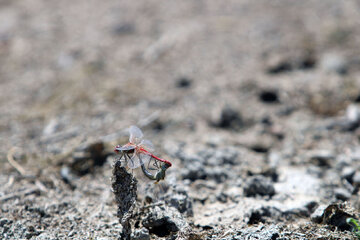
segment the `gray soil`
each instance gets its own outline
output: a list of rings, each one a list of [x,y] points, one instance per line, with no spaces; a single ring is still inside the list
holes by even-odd
[[[351,226],[345,222],[349,216],[359,220],[360,152],[360,2],[355,0],[301,1],[191,1],[119,1],[111,0],[47,1],[35,0],[25,1],[1,0],[0,5],[0,239],[193,239],[356,239]],[[127,127],[137,124],[155,145],[157,155],[172,162],[173,166],[166,171],[166,178],[158,184],[144,177],[139,169],[128,172],[117,163],[114,146],[128,142]]]

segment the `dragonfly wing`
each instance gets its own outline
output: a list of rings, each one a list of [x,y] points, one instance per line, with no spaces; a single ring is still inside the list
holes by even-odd
[[[143,136],[143,134],[141,130],[136,126],[130,126],[129,130],[130,136],[129,140],[130,142],[131,143],[138,144],[140,143]]]
[[[140,164],[144,164],[145,165],[149,162],[152,157],[150,154],[144,153],[142,153],[142,152],[138,154],[138,156]]]
[[[142,139],[141,144],[148,152],[153,152],[154,150],[154,146],[150,140],[143,140]]]
[[[131,157],[127,158],[127,166],[132,169],[133,169],[137,168],[141,166],[141,163],[137,154],[133,154]]]

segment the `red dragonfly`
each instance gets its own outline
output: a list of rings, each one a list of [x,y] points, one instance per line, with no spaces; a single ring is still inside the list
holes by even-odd
[[[171,162],[160,158],[152,154],[154,148],[152,144],[149,140],[144,140],[142,131],[136,126],[131,126],[129,129],[130,135],[129,139],[129,143],[122,145],[117,145],[114,150],[117,153],[121,154],[120,159],[124,157],[126,163],[129,168],[133,169],[137,168],[141,166],[143,172],[146,176],[152,180],[156,180],[158,181],[165,178],[165,172],[168,168],[172,166]],[[148,169],[154,170],[150,167],[154,167],[159,171],[154,174],[148,171]],[[145,166],[148,162],[148,168],[147,170]],[[152,166],[150,166],[150,162],[152,162]]]

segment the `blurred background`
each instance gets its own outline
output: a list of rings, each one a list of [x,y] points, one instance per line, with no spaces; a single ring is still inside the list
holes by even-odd
[[[0,165],[3,183],[8,183],[9,176],[19,174],[9,162],[7,156],[9,149],[16,147],[13,158],[28,171],[40,175],[47,171],[64,176],[63,162],[77,160],[63,160],[83,143],[87,148],[91,142],[100,142],[102,146],[90,145],[106,155],[101,161],[105,161],[115,145],[126,143],[127,127],[136,125],[143,129],[146,137],[153,141],[159,154],[172,160],[175,164],[169,174],[180,179],[216,179],[220,174],[196,173],[203,170],[202,165],[192,165],[193,160],[177,153],[182,148],[188,156],[202,150],[205,155],[219,154],[207,148],[233,149],[221,151],[231,155],[235,150],[241,172],[255,172],[240,167],[278,166],[279,162],[299,166],[306,164],[337,166],[337,172],[359,159],[360,91],[360,2],[356,0],[302,1],[201,1],[126,1],[104,0],[53,1],[31,0],[26,1],[0,0]],[[301,158],[299,154],[321,149],[330,150],[319,157]],[[338,158],[338,152],[351,159],[345,164],[327,163]],[[224,178],[237,179],[237,175]],[[181,175],[174,173],[181,168]],[[187,166],[199,166],[189,170]]]
[[[0,97],[0,150],[6,151],[13,146],[27,147],[27,151],[38,151],[39,147],[47,147],[49,151],[58,152],[77,135],[100,137],[116,132],[133,124],[145,125],[150,120],[157,131],[168,128],[171,135],[179,132],[181,139],[195,132],[205,136],[209,131],[196,130],[229,123],[220,123],[223,111],[231,115],[239,115],[242,123],[235,121],[229,125],[252,124],[277,111],[285,111],[289,108],[305,108],[321,115],[335,115],[346,107],[347,101],[357,99],[359,79],[359,1],[353,1],[306,1],[302,2],[280,1],[239,1],[221,2],[191,1],[150,3],[146,1],[75,1],[5,1],[1,2],[0,27],[1,92]],[[59,147],[53,136],[62,132],[63,138]]]

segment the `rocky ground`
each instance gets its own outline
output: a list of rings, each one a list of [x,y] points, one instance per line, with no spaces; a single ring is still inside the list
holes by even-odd
[[[279,239],[357,239],[346,218],[359,219],[360,153],[360,2],[355,0],[343,1],[200,1],[95,1],[91,0],[69,1],[24,1],[2,0],[0,7],[0,239],[125,239],[131,234],[131,239]],[[125,172],[116,162],[114,146],[128,142],[127,130],[130,125],[138,125],[156,147],[156,154],[172,162],[173,166],[167,170],[165,180],[157,184],[145,178],[140,170]]]

